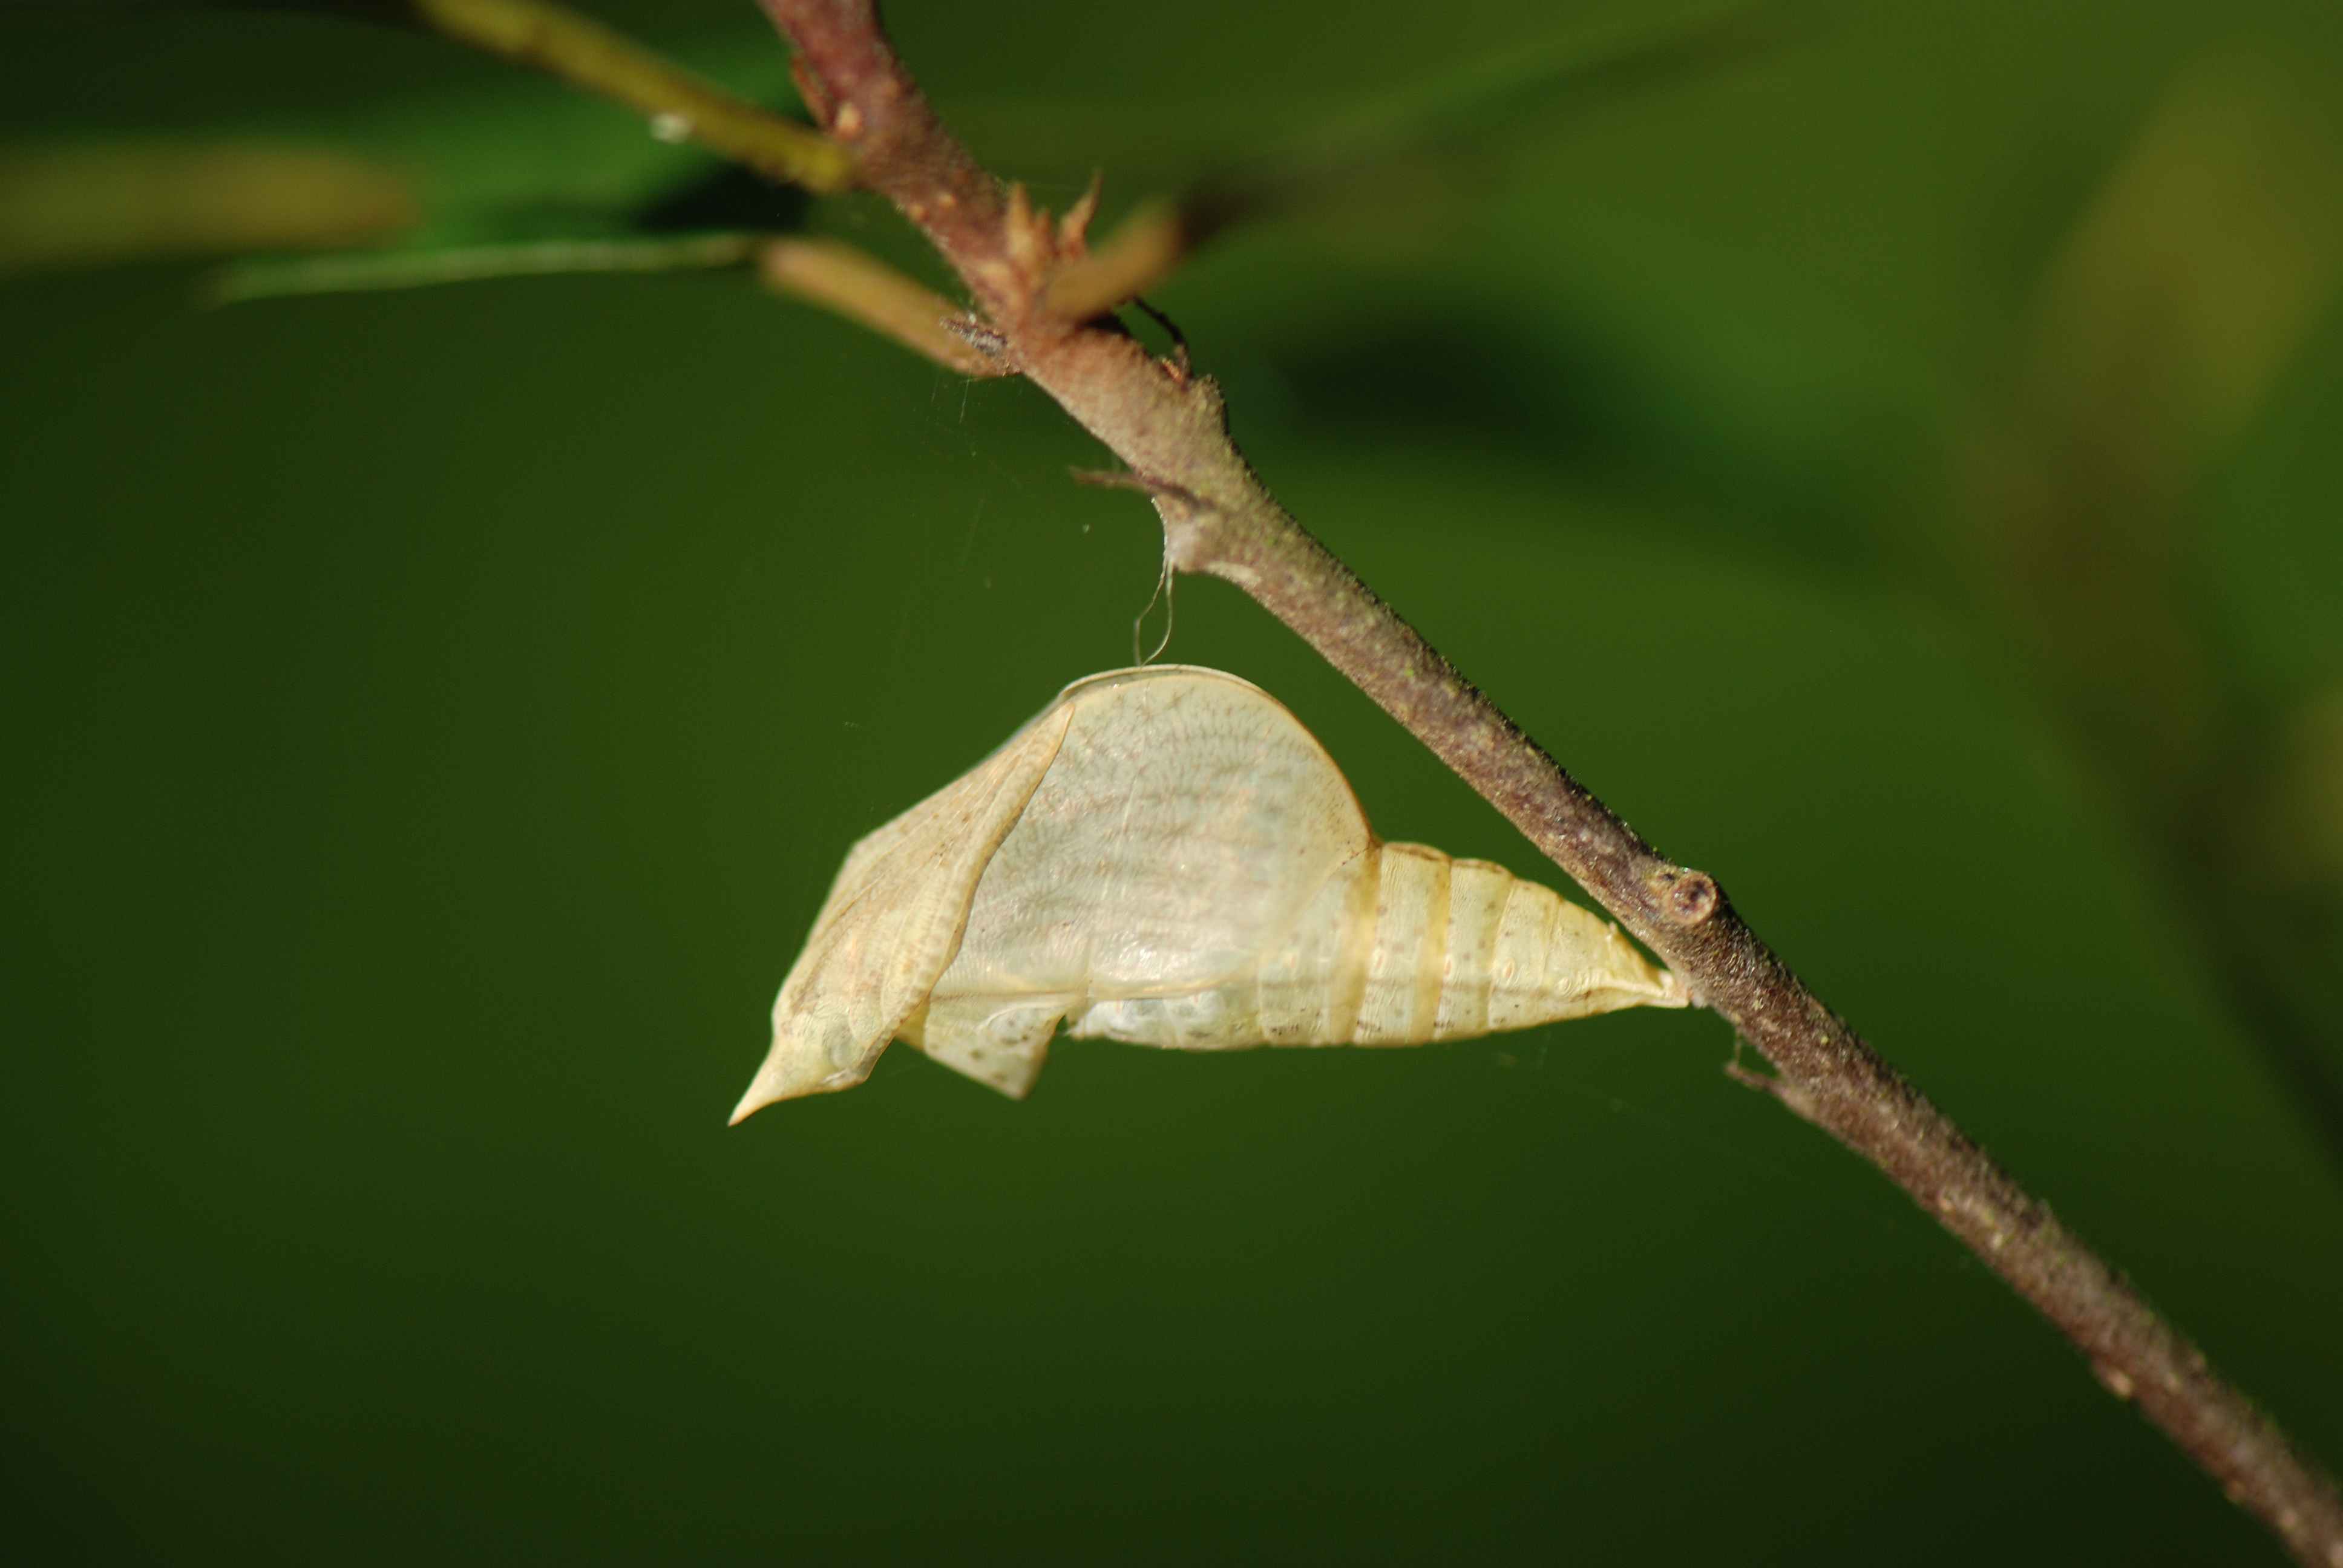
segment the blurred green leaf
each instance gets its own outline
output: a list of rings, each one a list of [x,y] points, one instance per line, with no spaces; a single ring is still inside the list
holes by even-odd
[[[418,250],[528,241],[610,238],[634,230],[640,214],[716,176],[722,166],[702,149],[659,136],[635,114],[449,41],[347,16],[232,14],[203,19],[163,11],[15,18],[11,39],[13,101],[0,118],[0,133],[24,137],[145,128],[180,136],[290,139],[399,171],[420,213],[403,243]],[[683,46],[687,62],[752,98],[794,106],[784,53],[769,36],[743,29],[719,48]],[[798,195],[768,186],[761,206],[776,227],[789,226],[802,206]],[[322,83],[355,74],[360,86],[304,106]],[[95,55],[117,62],[94,90],[81,61]]]
[[[328,248],[379,240],[414,226],[419,214],[405,182],[383,166],[316,148],[232,144],[156,143],[0,149],[0,271],[269,249]]]

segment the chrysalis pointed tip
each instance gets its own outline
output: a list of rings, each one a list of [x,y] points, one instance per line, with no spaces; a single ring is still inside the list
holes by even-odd
[[[757,1111],[787,1096],[774,1091],[768,1070],[761,1068],[730,1113],[727,1122],[728,1127],[737,1126]]]
[[[836,1086],[821,1081],[809,1081],[803,1073],[791,1070],[793,1064],[788,1053],[777,1048],[760,1065],[729,1119],[728,1126],[736,1126],[759,1110],[775,1103]]]
[[[870,1064],[868,1060],[855,1068],[834,1069],[826,1058],[782,1038],[761,1064],[727,1122],[734,1127],[759,1111],[776,1102],[851,1088],[868,1079]]]

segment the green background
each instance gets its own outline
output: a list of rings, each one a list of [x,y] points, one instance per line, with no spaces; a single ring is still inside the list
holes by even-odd
[[[566,278],[196,308],[195,266],[156,265],[0,284],[0,641],[8,670],[0,1491],[14,1536],[57,1556],[115,1561],[1548,1559],[1957,1563],[2274,1561],[2266,1540],[1992,1278],[1868,1169],[1721,1074],[1732,1038],[1706,1014],[1632,1014],[1443,1049],[1194,1056],[1069,1044],[1021,1106],[897,1049],[864,1088],[722,1124],[763,1049],[769,999],[849,843],[969,766],[1074,677],[1127,662],[1160,543],[1140,501],[1066,480],[1104,457],[1031,387],[965,382],[736,277]],[[2332,6],[1993,3],[1818,11],[1760,53],[1523,118],[1472,178],[1227,241],[1157,296],[1228,389],[1238,438],[1282,499],[1647,836],[1707,869],[1814,985],[2329,1461],[2343,1458],[2343,1183],[2220,997],[2092,768],[1989,623],[1955,609],[1931,542],[1964,431],[2006,390],[2035,276],[2184,64],[2241,38],[2338,102],[2343,33]],[[312,17],[53,11],[0,23],[11,136],[256,129],[371,150],[413,169],[453,232],[582,232],[706,167],[622,114],[431,40]],[[1513,1],[1140,7],[896,3],[890,20],[944,114],[1055,207],[1104,166],[1111,209],[1218,159],[1639,11]],[[2342,676],[2343,321],[2328,310],[2196,495],[2203,579],[2242,674],[2278,693]],[[1171,655],[1260,681],[1324,739],[1384,833],[1536,869],[1509,828],[1251,602],[1215,582],[1182,583]],[[742,88],[779,101],[786,61],[744,4],[605,9]],[[857,198],[811,220],[934,274],[881,207]]]

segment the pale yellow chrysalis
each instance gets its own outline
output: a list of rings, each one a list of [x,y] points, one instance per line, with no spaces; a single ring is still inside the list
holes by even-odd
[[[1684,1006],[1684,990],[1599,918],[1492,864],[1376,839],[1334,761],[1290,711],[1251,683],[1208,668],[1163,666],[1109,672],[1079,681],[973,770],[854,846],[776,1000],[772,1048],[732,1117],[736,1121],[773,1101],[859,1084],[890,1040],[902,1039],[944,1064],[1017,1098],[1029,1091],[1061,1020],[1071,1035],[1194,1050],[1265,1045],[1401,1045],[1463,1038],[1641,1005]]]

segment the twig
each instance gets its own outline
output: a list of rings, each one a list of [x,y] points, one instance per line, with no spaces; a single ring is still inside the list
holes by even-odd
[[[835,144],[781,116],[769,113],[680,69],[594,21],[546,0],[405,0],[417,20],[452,38],[545,71],[643,112],[659,134],[693,141],[772,178],[819,192],[840,192],[853,184],[853,160]]]
[[[1006,365],[948,327],[946,322],[965,314],[941,297],[866,254],[840,241],[822,239],[778,239],[764,245],[759,257],[759,272],[766,285],[819,304],[858,322],[949,369],[977,378],[1009,374]]]
[[[1079,321],[1111,309],[1171,276],[1206,235],[1192,211],[1192,204],[1156,201],[1146,204],[1131,215],[1108,240],[1088,256],[1064,268],[1051,283],[1047,302],[1051,309],[1065,318]]]
[[[1042,303],[1052,274],[1081,249],[1012,187],[1006,195],[941,126],[888,45],[870,0],[759,0],[798,49],[800,79],[831,134],[860,147],[865,179],[920,226],[962,278],[1001,337],[1004,357],[1144,477],[1164,526],[1170,564],[1230,580],[1284,621],[1446,762],[1685,980],[1697,1000],[1721,1013],[1776,1070],[1773,1097],[1870,1161],[2071,1339],[2111,1392],[2133,1402],[2234,1498],[2266,1522],[2305,1564],[2343,1568],[2343,1504],[2331,1483],[2181,1335],[1822,1003],[1742,921],[1712,878],[1664,859],[1574,779],[1270,498],[1227,437],[1219,393],[1209,378],[1177,377],[1122,333],[1061,317]]]
[[[1005,364],[973,340],[982,336],[950,302],[878,260],[840,241],[717,232],[673,238],[568,240],[245,261],[223,268],[209,279],[203,297],[216,305],[316,294],[386,291],[501,278],[600,273],[712,270],[753,266],[765,286],[832,310],[955,372],[976,378],[1008,375]]]

